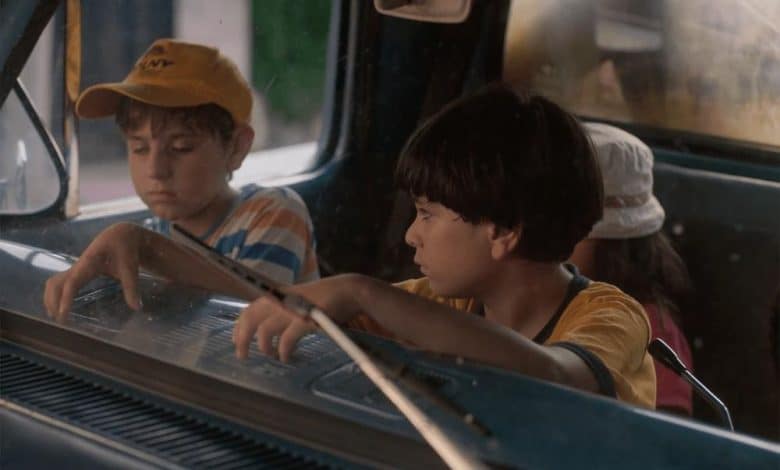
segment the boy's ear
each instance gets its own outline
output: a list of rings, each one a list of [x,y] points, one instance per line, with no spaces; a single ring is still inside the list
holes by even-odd
[[[522,226],[519,225],[514,228],[510,229],[490,224],[489,232],[491,247],[491,256],[496,260],[501,260],[512,254],[518,245],[522,235]]]
[[[228,171],[235,171],[240,167],[251,148],[254,138],[254,129],[250,126],[245,124],[237,127],[234,132],[234,136],[231,144],[232,146],[231,151],[228,157]]]

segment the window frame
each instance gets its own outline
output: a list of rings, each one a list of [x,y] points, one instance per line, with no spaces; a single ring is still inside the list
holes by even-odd
[[[579,120],[591,122],[601,122],[622,128],[638,137],[654,149],[659,161],[670,163],[687,168],[702,169],[731,175],[748,177],[770,181],[780,182],[780,148],[768,145],[693,132],[592,117],[580,113]]]
[[[8,221],[25,222],[46,219],[53,217],[62,217],[64,213],[65,202],[68,192],[68,175],[65,168],[64,159],[54,139],[41,118],[20,79],[17,77],[12,90],[18,99],[27,117],[41,140],[48,156],[53,164],[58,180],[59,188],[57,197],[51,204],[39,210],[33,212],[17,214],[5,213],[0,213],[0,227],[4,226]]]

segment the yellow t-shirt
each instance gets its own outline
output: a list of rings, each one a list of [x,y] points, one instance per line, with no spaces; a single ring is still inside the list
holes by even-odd
[[[650,325],[644,310],[640,304],[613,285],[592,281],[588,286],[577,294],[565,309],[544,344],[569,343],[579,346],[595,356],[606,368],[612,377],[616,394],[621,401],[654,409],[656,388],[654,364],[646,350],[650,337]],[[459,310],[475,313],[482,307],[473,299],[444,298],[436,296],[430,288],[427,277],[403,282],[395,286],[414,294],[434,300]],[[350,326],[384,336],[393,336],[368,316],[362,315],[351,321]]]

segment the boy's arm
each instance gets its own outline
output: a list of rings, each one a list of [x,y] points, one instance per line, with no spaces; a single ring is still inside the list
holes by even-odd
[[[448,306],[388,285],[376,279],[361,277],[356,290],[361,311],[367,312],[385,328],[402,338],[432,351],[464,357],[485,364],[519,372],[548,381],[559,383],[594,392],[598,392],[598,383],[590,368],[580,357],[567,349],[539,345],[509,328],[498,325],[481,317],[454,309]]]
[[[255,297],[253,291],[234,281],[198,254],[187,248],[158,233],[135,226],[141,231],[142,243],[140,251],[140,267],[147,271],[169,280],[252,301]]]
[[[464,357],[485,364],[516,371],[545,380],[559,383],[594,392],[598,391],[598,384],[592,371],[580,357],[567,349],[538,345],[510,329],[489,322],[480,317],[456,310],[450,307],[410,293],[375,279],[359,275],[345,275],[325,279],[318,282],[296,286],[291,289],[311,300],[337,321],[343,324],[361,312],[369,314],[383,327],[397,336],[431,351]],[[278,350],[283,360],[287,360],[300,336],[311,330],[304,327],[305,323],[287,313],[277,301],[261,297],[244,310],[235,327],[234,337],[238,357],[245,357],[252,340],[256,335],[260,349],[267,353],[272,353],[272,337],[279,336]]]
[[[54,276],[47,281],[44,294],[44,303],[49,314],[61,318],[68,314],[74,297],[82,286],[101,275],[111,276],[121,282],[126,303],[134,309],[140,309],[140,304],[137,292],[137,281],[139,268],[168,279],[250,300],[254,298],[249,291],[234,282],[199,256],[161,235],[131,223],[120,223],[107,228],[97,236],[74,265],[68,270]]]

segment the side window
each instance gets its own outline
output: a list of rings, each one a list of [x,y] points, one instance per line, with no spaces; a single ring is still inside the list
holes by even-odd
[[[263,147],[270,148],[315,140],[319,135],[324,88],[326,51],[331,5],[330,1],[317,0],[313,2],[291,2],[287,0],[252,0],[252,13],[251,79],[260,100],[258,111],[267,119]]]
[[[81,90],[97,83],[122,81],[136,61],[155,39],[167,37],[214,46],[231,58],[254,88],[252,124],[256,134],[251,153],[240,170],[233,174],[234,185],[296,174],[310,169],[314,162],[321,125],[327,42],[332,0],[289,1],[285,0],[233,0],[226,2],[207,0],[82,0],[81,17],[82,43]],[[112,118],[79,121],[79,201],[84,205],[135,195],[127,169],[125,144]],[[40,77],[50,77],[52,68],[62,70],[56,60],[31,74]],[[60,117],[61,93],[55,92],[48,100],[55,104],[50,114]],[[55,30],[50,37],[40,39],[50,45],[62,43],[62,31]],[[47,99],[34,93],[37,102]]]
[[[18,215],[39,213],[52,206],[59,199],[61,183],[60,175],[54,165],[53,156],[43,139],[48,137],[41,134],[42,130],[36,126],[31,116],[32,110],[23,105],[29,103],[25,95],[20,99],[18,86],[7,98],[0,110],[0,214]]]
[[[776,25],[780,24],[780,3],[775,0],[756,0],[749,2],[712,2],[708,0],[584,0],[575,2],[559,0],[513,0],[506,37],[504,78],[508,82],[537,90],[584,116],[685,131],[772,146],[780,148],[780,52]]]

